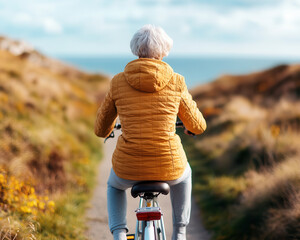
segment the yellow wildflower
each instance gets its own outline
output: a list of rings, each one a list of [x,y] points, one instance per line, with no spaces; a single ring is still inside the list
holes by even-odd
[[[44,208],[45,210],[45,203],[43,202],[39,202],[38,207],[39,205],[39,208],[43,210]]]
[[[20,209],[22,212],[27,213],[31,213],[32,212],[31,208],[30,208],[26,206],[21,206]]]
[[[49,207],[55,207],[55,202],[53,201],[49,201],[48,204]]]

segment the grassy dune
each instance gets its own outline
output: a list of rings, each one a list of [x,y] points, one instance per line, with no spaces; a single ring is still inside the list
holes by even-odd
[[[84,239],[83,232],[84,228],[83,213],[95,179],[96,166],[100,158],[99,142],[93,132],[93,127],[97,105],[104,95],[107,87],[107,78],[100,75],[90,75],[34,52],[34,56],[27,54],[20,56],[15,56],[8,52],[0,50],[0,211],[0,239]]]
[[[193,170],[194,191],[202,211],[206,227],[214,233],[213,239],[225,240],[255,240],[269,239],[276,240],[300,239],[300,127],[300,65],[280,66],[266,71],[243,76],[224,76],[216,81],[193,90],[192,93],[208,122],[208,127],[206,133],[194,139],[183,136],[186,151]]]

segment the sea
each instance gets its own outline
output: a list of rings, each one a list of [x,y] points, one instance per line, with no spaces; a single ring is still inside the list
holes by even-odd
[[[292,64],[296,63],[300,64],[300,59],[278,58],[256,58],[252,57],[247,58],[237,57],[223,57],[185,56],[183,57],[167,57],[162,60],[166,62],[172,67],[174,71],[184,76],[187,85],[189,89],[214,80],[220,76],[226,74],[238,75],[245,74],[266,69],[282,64]],[[69,64],[91,73],[103,73],[112,76],[123,71],[127,63],[137,58],[135,57],[114,57],[96,56],[90,57],[58,56],[59,59]]]

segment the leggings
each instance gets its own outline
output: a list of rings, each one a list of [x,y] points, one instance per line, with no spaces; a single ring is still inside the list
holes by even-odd
[[[189,223],[191,207],[191,174],[192,172],[189,164],[188,164],[182,176],[175,180],[166,181],[170,187],[170,194],[172,206],[173,228],[172,240],[186,240],[186,227]],[[129,180],[123,179],[117,176],[112,168],[110,174],[107,184],[107,202],[108,206],[109,228],[112,233],[119,231],[128,232],[128,228],[126,222],[126,217],[127,203],[126,194],[125,190],[131,187],[139,181]],[[114,233],[114,239],[123,239],[121,238],[116,238]]]

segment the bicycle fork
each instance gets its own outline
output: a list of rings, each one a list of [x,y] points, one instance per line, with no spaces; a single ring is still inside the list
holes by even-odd
[[[157,199],[158,198],[154,196],[153,198],[149,199],[140,198],[139,207],[136,211],[137,213],[137,219],[135,236],[135,240],[166,240],[165,230],[164,225],[163,216],[160,209]]]

